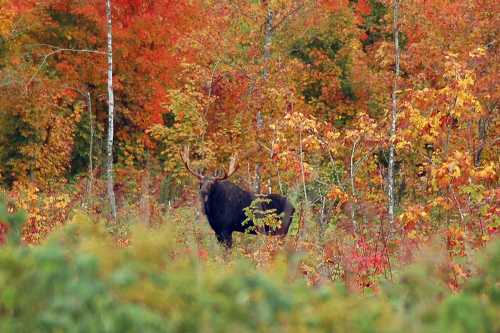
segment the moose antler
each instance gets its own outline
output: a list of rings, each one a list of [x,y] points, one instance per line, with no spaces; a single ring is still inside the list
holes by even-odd
[[[183,162],[187,170],[193,175],[199,179],[203,179],[203,175],[198,173],[191,169],[190,165],[189,164],[190,159],[189,156],[189,146],[185,146],[183,151],[184,152],[180,153],[181,159]]]
[[[184,165],[189,172],[193,175],[199,179],[201,179],[205,176],[195,171],[190,167],[189,146],[185,146],[183,150],[180,154],[181,160],[183,161]],[[238,169],[237,160],[237,153],[235,153],[231,158],[231,159],[228,171],[224,171],[223,175],[218,177],[214,178],[218,180],[223,180],[229,178]]]
[[[237,170],[239,166],[239,165],[237,162],[237,153],[236,153],[234,154],[233,154],[230,160],[229,168],[227,172],[225,170],[223,175],[219,177],[216,177],[217,180],[224,180],[232,176]]]
[[[235,173],[238,169],[240,165],[239,161],[238,163],[238,155],[239,154],[235,153],[231,156],[228,172],[224,171],[223,175],[219,177],[216,177],[217,180],[223,180],[228,178]],[[259,144],[257,146],[252,149],[251,149],[244,154],[242,158],[239,159],[241,161],[243,161],[252,156],[256,154],[262,150],[262,146],[263,145]]]

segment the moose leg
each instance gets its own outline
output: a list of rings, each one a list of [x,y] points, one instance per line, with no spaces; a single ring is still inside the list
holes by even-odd
[[[216,236],[219,243],[223,246],[228,249],[232,247],[232,233],[230,232],[220,232],[222,233],[217,233]]]

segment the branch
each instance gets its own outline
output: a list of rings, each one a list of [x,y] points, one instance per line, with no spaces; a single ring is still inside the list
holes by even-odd
[[[243,10],[239,4],[234,1],[229,1],[229,4],[238,11],[238,14],[249,19],[255,23],[256,21],[257,23],[257,18],[251,16],[247,14],[245,10]]]
[[[481,150],[488,146],[493,146],[497,144],[500,140],[500,136],[495,138],[490,142],[486,142],[486,140],[480,144],[478,148],[474,151],[474,154],[476,154]]]
[[[494,40],[490,42],[485,45],[486,48],[489,49],[494,46],[497,42],[497,40]]]
[[[378,146],[376,146],[371,149],[361,158],[357,161],[354,162],[354,171],[357,172],[358,168],[359,168],[361,163],[362,163],[372,156],[372,153],[380,147]]]
[[[305,4],[304,0],[302,3],[288,13],[278,22],[271,28],[271,32],[273,32],[282,24],[289,18],[295,14],[303,8],[304,8]]]
[[[85,49],[77,49],[63,48],[59,48],[59,47],[47,44],[38,44],[40,45],[49,47],[54,49],[54,51],[50,52],[49,53],[45,55],[41,63],[38,67],[36,71],[30,79],[26,84],[25,87],[27,91],[28,87],[31,83],[36,77],[39,73],[44,65],[46,64],[47,60],[49,57],[58,53],[65,52],[87,53],[93,53],[105,55],[106,53],[101,51]]]

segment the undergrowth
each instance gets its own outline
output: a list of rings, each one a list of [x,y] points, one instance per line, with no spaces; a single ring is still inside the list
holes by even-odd
[[[197,219],[192,209],[177,210],[165,217],[165,223],[154,226],[135,224],[128,228],[128,242],[125,247],[106,228],[103,222],[95,221],[82,211],[74,211],[69,221],[38,246],[27,246],[19,243],[19,229],[24,216],[11,214],[4,204],[0,204],[0,220],[9,224],[9,237],[0,250],[0,332],[283,332],[499,332],[500,325],[497,319],[500,312],[500,241],[492,241],[485,249],[470,253],[467,276],[458,292],[450,289],[446,282],[450,273],[449,254],[433,241],[419,252],[412,264],[393,270],[392,279],[380,279],[376,287],[354,291],[340,279],[313,280],[305,267],[315,260],[305,248],[292,247],[292,237],[283,244],[273,238],[241,235],[236,250],[225,252],[207,235],[210,231],[195,224]]]

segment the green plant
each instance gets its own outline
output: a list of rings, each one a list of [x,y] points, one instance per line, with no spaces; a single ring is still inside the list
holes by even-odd
[[[267,229],[276,230],[281,227],[281,217],[283,213],[279,215],[277,214],[277,210],[273,208],[266,209],[266,205],[271,204],[271,199],[267,199],[266,196],[261,194],[256,197],[248,207],[244,208],[244,212],[246,217],[242,224],[245,225],[252,223],[253,225],[248,228],[246,232],[260,232]]]

